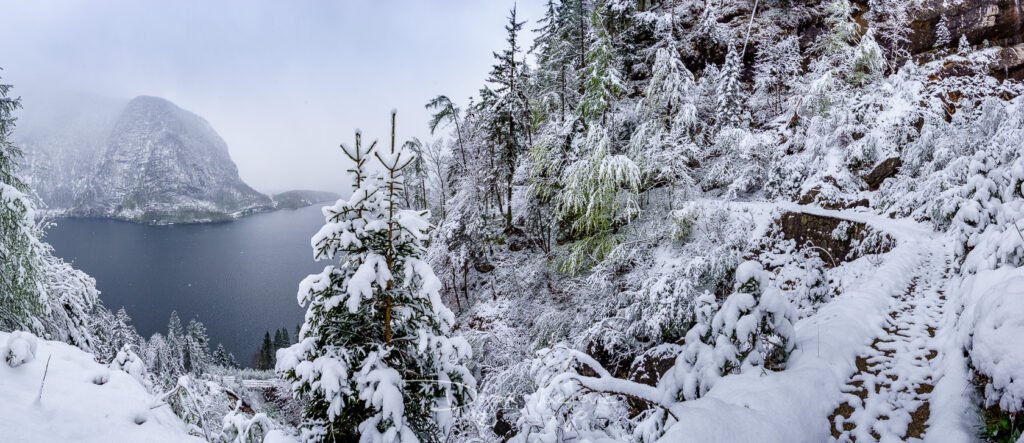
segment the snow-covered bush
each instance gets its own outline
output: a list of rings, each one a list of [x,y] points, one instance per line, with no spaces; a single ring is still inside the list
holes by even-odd
[[[117,353],[115,359],[108,365],[112,369],[116,369],[124,371],[148,388],[153,387],[149,379],[148,374],[144,360],[135,353],[131,344],[124,344],[122,348]]]
[[[2,356],[5,363],[12,368],[16,368],[22,365],[33,361],[35,357],[38,339],[33,334],[23,331],[14,331],[8,337],[7,341],[0,349],[0,356]]]
[[[241,402],[239,401],[231,412],[225,415],[222,421],[222,441],[225,443],[263,443],[268,433],[275,428],[273,423],[264,413],[248,414],[241,411]]]
[[[708,318],[708,314],[717,306],[712,294],[705,294],[698,302],[696,309],[698,322],[687,334],[685,348],[672,372],[682,397],[688,399],[698,398],[708,391],[720,377],[754,367],[764,367],[770,369],[784,368],[786,359],[795,346],[793,325],[797,313],[784,294],[770,284],[771,280],[759,262],[747,261],[738,266],[735,273],[734,292],[721,303],[713,317]]]

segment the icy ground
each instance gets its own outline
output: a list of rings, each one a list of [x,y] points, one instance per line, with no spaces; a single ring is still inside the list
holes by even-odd
[[[110,369],[93,361],[93,356],[67,344],[39,339],[28,334],[0,332],[0,427],[0,442],[78,442],[83,443],[138,442],[198,442],[202,440],[186,435],[186,425],[165,405],[161,405],[138,381],[123,371]]]

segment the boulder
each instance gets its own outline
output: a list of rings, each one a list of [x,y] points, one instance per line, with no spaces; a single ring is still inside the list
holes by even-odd
[[[898,157],[893,157],[882,161],[877,165],[867,174],[862,178],[867,185],[867,189],[873,191],[877,190],[883,181],[896,175],[899,171],[902,165],[902,160]]]

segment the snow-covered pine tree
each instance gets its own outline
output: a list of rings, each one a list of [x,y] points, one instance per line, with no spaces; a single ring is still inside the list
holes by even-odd
[[[419,138],[413,137],[403,145],[404,149],[408,150],[415,158],[410,166],[410,170],[405,172],[405,178],[407,183],[403,191],[404,203],[407,207],[421,210],[428,209],[428,191],[429,173],[424,148],[424,144]],[[284,335],[287,336],[287,330],[282,329]]]
[[[943,14],[936,26],[935,31],[935,40],[933,47],[940,49],[946,48],[952,41],[952,36],[948,27],[948,22],[945,14]]]
[[[625,86],[617,64],[618,62],[612,42],[604,23],[603,12],[604,8],[603,1],[599,0],[594,7],[591,20],[592,43],[586,53],[584,69],[582,75],[584,92],[580,100],[579,110],[582,117],[588,121],[600,121],[601,125],[606,125],[605,116],[617,97],[625,91]]]
[[[966,54],[971,51],[971,46],[967,38],[966,34],[961,34],[961,35],[958,41],[958,48],[957,52],[960,54]]]
[[[235,366],[232,363],[233,358],[230,358],[228,353],[222,344],[218,344],[216,348],[213,353],[213,362],[215,365],[227,368],[231,368]]]
[[[803,60],[800,50],[799,39],[795,36],[789,36],[777,41],[766,42],[757,46],[757,56],[754,68],[754,90],[750,100],[752,110],[756,121],[762,124],[780,116],[786,111],[785,107],[789,89],[801,73]]]
[[[868,0],[868,10],[867,17],[871,27],[875,29],[881,42],[884,46],[888,64],[895,67],[899,65],[910,56],[907,46],[909,42],[910,25],[911,21],[909,17],[910,2],[906,0]]]
[[[439,95],[429,101],[425,106],[427,110],[437,110],[431,117],[428,126],[432,136],[438,128],[449,122],[455,125],[456,129],[456,137],[458,146],[460,163],[458,165],[460,170],[466,171],[467,159],[460,122],[461,116],[461,110],[454,103],[451,99],[444,95]]]
[[[547,0],[544,16],[538,22],[541,26],[534,30],[536,36],[529,52],[536,56],[536,69],[532,84],[535,99],[538,103],[536,107],[544,116],[553,115],[558,116],[557,122],[564,122],[572,110],[577,98],[575,67],[578,59],[575,41],[568,37],[572,30],[574,9],[569,7],[571,2]]]
[[[692,183],[688,165],[696,154],[692,150],[690,141],[698,127],[697,109],[695,102],[695,87],[693,75],[682,62],[675,47],[671,45],[657,49],[651,78],[638,105],[638,112],[641,122],[630,139],[630,156],[636,160],[642,171],[644,188],[652,187],[656,184]]]
[[[852,44],[859,36],[859,27],[852,17],[852,7],[849,0],[832,0],[826,4],[826,16],[823,21],[828,30],[825,35],[816,39],[812,46],[812,51],[825,58],[825,63],[834,63],[841,60]]]
[[[184,347],[184,361],[188,363],[184,365],[184,369],[188,372],[195,374],[200,374],[205,373],[207,367],[212,364],[212,358],[209,347],[209,338],[205,326],[200,322],[193,319],[189,323],[186,332]]]
[[[735,47],[731,47],[719,72],[715,89],[717,106],[716,119],[719,126],[738,128],[743,126],[745,119],[744,105],[745,101],[743,94],[741,79],[742,62],[738,51]]]
[[[557,215],[571,226],[571,231],[577,240],[570,248],[569,256],[560,265],[561,271],[572,274],[588,269],[609,253],[616,243],[611,233],[616,223],[624,223],[636,216],[639,210],[638,196],[640,183],[640,169],[627,155],[612,155],[610,138],[605,127],[598,122],[593,122],[583,143],[577,150],[585,156],[566,167],[563,188],[557,199]]]
[[[463,363],[471,355],[470,347],[464,339],[448,336],[454,317],[440,299],[441,284],[423,257],[429,226],[424,213],[396,208],[401,185],[401,171],[413,158],[394,144],[394,113],[392,113],[392,143],[389,151],[376,151],[376,142],[364,147],[357,131],[355,146],[341,146],[346,156],[353,161],[353,191],[351,197],[323,210],[327,222],[311,241],[317,259],[340,261],[303,280],[298,291],[299,303],[308,307],[298,344],[278,351],[277,371],[292,384],[294,391],[307,401],[302,428],[305,441],[357,441],[391,442],[438,441],[450,428],[455,411],[473,397],[475,381]],[[374,158],[385,173],[383,177],[370,176],[367,163]]]
[[[690,399],[698,398],[708,391],[720,377],[754,367],[781,369],[795,345],[793,324],[797,318],[796,311],[785,295],[772,286],[761,264],[755,261],[747,261],[738,266],[735,273],[735,284],[733,293],[727,297],[713,317],[707,322],[707,313],[715,307],[713,296],[707,294],[698,299],[696,311],[696,324],[686,335],[686,345],[679,364],[674,367],[675,389],[679,390],[681,398]]]
[[[487,81],[494,86],[493,91],[495,95],[492,107],[487,114],[490,117],[486,123],[489,142],[499,148],[496,153],[494,173],[503,192],[499,199],[504,205],[498,208],[504,218],[506,231],[512,228],[512,208],[513,180],[519,156],[530,135],[531,119],[528,100],[524,91],[525,79],[522,74],[518,57],[521,50],[519,43],[519,34],[525,22],[517,20],[517,11],[514,7],[509,13],[508,22],[505,28],[507,47],[500,52],[493,53],[496,62],[491,71]]]
[[[875,40],[871,29],[869,29],[861,38],[854,50],[848,81],[856,86],[863,86],[879,79],[884,73],[886,62],[882,49]]]
[[[12,85],[0,83],[0,258],[0,330],[27,330],[38,334],[44,332],[43,321],[46,314],[46,307],[41,298],[42,287],[38,238],[40,231],[35,221],[34,208],[27,185],[17,172],[17,164],[23,153],[10,140],[16,120],[13,114],[21,105],[20,98],[9,96]]]

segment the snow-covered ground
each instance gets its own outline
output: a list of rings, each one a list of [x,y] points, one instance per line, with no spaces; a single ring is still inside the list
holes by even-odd
[[[39,339],[26,334],[0,332],[0,414],[0,441],[16,443],[59,442],[105,443],[116,442],[198,442],[203,440],[187,435],[185,424],[165,405],[161,405],[138,381],[123,371],[111,369],[94,361],[93,356],[67,344]]]
[[[864,223],[888,233],[897,239],[898,245],[883,257],[883,263],[875,272],[865,273],[835,300],[795,325],[797,344],[785,371],[760,373],[750,372],[723,378],[701,399],[677,404],[674,411],[680,422],[672,427],[661,441],[719,441],[814,442],[828,441],[834,437],[828,418],[852,394],[847,382],[858,372],[857,357],[871,353],[871,344],[886,333],[887,320],[901,306],[902,294],[914,291],[916,280],[940,283],[946,263],[946,252],[929,228],[906,220],[896,221],[860,211],[834,211],[782,203],[782,209],[829,216]],[[879,434],[883,441],[904,441],[906,420],[921,400],[897,393],[875,402],[862,402],[856,406],[857,425],[872,427],[862,432]],[[908,380],[923,377],[917,359],[893,359],[885,374]],[[900,422],[886,426],[873,426],[882,412],[901,410]],[[964,441],[966,429],[956,429],[933,441]],[[938,291],[917,291],[919,297],[937,299]],[[763,204],[750,203],[754,208]]]

